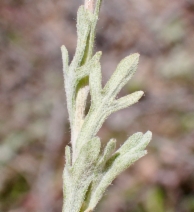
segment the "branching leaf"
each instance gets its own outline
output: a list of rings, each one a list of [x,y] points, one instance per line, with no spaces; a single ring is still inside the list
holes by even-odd
[[[146,151],[141,151],[131,155],[129,154],[122,155],[116,158],[113,164],[105,174],[99,184],[95,191],[92,194],[88,208],[93,209],[94,209],[99,201],[102,197],[105,191],[115,178],[122,172],[126,169],[132,164],[140,158],[144,156],[146,153]]]
[[[102,152],[100,139],[96,135],[104,122],[110,114],[136,103],[144,95],[143,91],[138,91],[118,99],[116,98],[121,89],[127,84],[136,71],[139,59],[139,54],[133,54],[125,58],[120,62],[112,76],[103,89],[102,86],[102,81],[101,66],[99,61],[101,56],[101,52],[97,52],[92,58],[94,44],[96,24],[98,19],[99,11],[102,0],[96,0],[96,5],[94,13],[93,13],[81,6],[78,11],[77,26],[77,32],[78,38],[76,51],[73,60],[69,67],[69,57],[66,47],[62,46],[63,69],[65,80],[65,86],[70,123],[72,129],[72,150],[68,145],[66,148],[66,163],[63,175],[63,183],[64,201],[63,212],[80,212],[82,211],[89,212],[93,211],[99,201],[102,197],[105,191],[115,178],[137,160],[146,154],[146,148],[152,137],[152,133],[149,131],[143,135],[142,133],[137,133],[128,138],[124,144],[115,152],[116,144],[116,139],[111,139]],[[90,87],[91,101],[91,106],[87,115],[85,116],[84,112],[88,93],[83,93],[79,91],[87,91]]]

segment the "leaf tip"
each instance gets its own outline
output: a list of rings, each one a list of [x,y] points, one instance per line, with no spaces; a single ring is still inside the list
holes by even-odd
[[[62,44],[61,48],[62,54],[64,51],[67,55],[67,49],[64,44],[63,46]]]
[[[99,52],[95,53],[101,56],[102,55],[102,51],[97,51]]]
[[[139,60],[140,54],[138,53],[134,53],[130,55],[129,54],[129,58],[133,60],[138,62]]]
[[[140,56],[140,54],[138,53],[134,53],[134,57],[135,56],[139,58]]]
[[[62,45],[61,48],[62,52],[65,48],[66,49],[64,45]]]
[[[147,139],[148,137],[151,141],[152,136],[152,132],[151,131],[147,131],[145,135],[146,137],[147,135]]]
[[[97,61],[99,61],[102,55],[102,51],[98,51],[94,56],[94,59]]]
[[[144,95],[144,91],[137,91],[137,95],[139,98],[139,99]]]

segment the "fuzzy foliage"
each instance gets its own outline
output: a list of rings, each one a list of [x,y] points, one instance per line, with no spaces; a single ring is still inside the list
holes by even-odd
[[[115,152],[116,144],[116,139],[111,139],[103,150],[101,146],[100,138],[95,136],[109,115],[136,103],[144,95],[143,91],[138,91],[118,99],[117,96],[120,91],[132,77],[136,71],[139,59],[139,54],[133,54],[123,59],[118,65],[115,71],[105,86],[103,88],[101,83],[102,79],[100,60],[102,53],[98,52],[92,57],[96,23],[97,23],[101,0],[97,0],[96,5],[95,12],[93,13],[87,10],[82,6],[78,9],[77,26],[78,41],[74,58],[70,65],[67,51],[64,45],[62,48],[63,70],[64,74],[66,95],[70,124],[72,131],[77,121],[76,112],[76,100],[80,87],[81,82],[87,78],[90,91],[91,99],[91,105],[88,113],[84,118],[82,122],[81,128],[76,139],[76,143],[71,149],[68,145],[66,148],[66,164],[64,169],[63,178],[64,186],[63,184],[64,199],[63,212],[86,212],[93,211],[107,188],[117,176],[135,162],[146,154],[146,148],[152,137],[152,133],[148,131],[147,133],[137,133],[128,138],[122,146]]]

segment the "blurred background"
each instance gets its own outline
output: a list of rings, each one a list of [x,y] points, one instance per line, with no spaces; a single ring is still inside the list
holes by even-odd
[[[150,129],[153,133],[153,139],[148,148],[148,155],[131,167],[116,179],[95,212],[194,212],[194,206],[194,0],[113,0],[109,1],[104,0],[98,25],[95,50],[103,51],[102,61],[103,85],[105,84],[121,59],[131,53],[137,52],[141,54],[139,67],[135,76],[121,92],[121,96],[134,91],[141,90],[145,91],[145,95],[138,104],[114,114],[105,123],[99,133],[104,146],[110,138],[115,137],[118,142],[118,146],[124,142],[128,136],[138,131],[145,132]],[[76,45],[76,15],[78,7],[84,2],[80,0],[0,0],[0,7],[0,212],[60,212],[62,205],[62,174],[64,163],[64,148],[69,142],[69,126],[63,82],[61,54],[60,49],[62,44],[66,45],[72,59]]]

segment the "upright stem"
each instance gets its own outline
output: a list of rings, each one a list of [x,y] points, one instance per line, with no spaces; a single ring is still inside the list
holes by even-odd
[[[85,111],[86,103],[89,92],[89,86],[87,81],[86,81],[83,86],[80,87],[77,93],[76,102],[76,106],[75,117],[73,126],[71,139],[73,151],[73,162],[74,162],[77,156],[76,147],[76,141],[80,131],[82,127],[85,116]],[[94,0],[85,0],[85,8],[93,13],[94,11]]]
[[[102,151],[100,138],[96,136],[103,123],[109,115],[117,111],[125,108],[137,102],[142,96],[144,92],[140,91],[125,96],[121,98],[117,99],[117,95],[120,91],[127,83],[135,73],[138,64],[139,54],[134,54],[127,57],[120,62],[115,72],[105,86],[102,88],[102,79],[100,61],[101,52],[97,52],[93,57],[93,53],[96,27],[99,15],[100,7],[103,0],[84,0],[85,5],[80,7],[78,12],[77,27],[78,41],[75,56],[69,67],[68,64],[68,54],[66,49],[62,47],[64,69],[66,93],[72,133],[71,135],[72,149],[68,145],[65,150],[65,155],[66,163],[63,174],[63,191],[64,195],[63,212],[93,212],[96,206],[107,188],[118,175],[137,160],[146,154],[145,148],[151,139],[151,131],[145,134],[137,133],[127,139],[125,143],[115,152],[116,144],[116,139],[111,139],[106,146]],[[87,116],[85,113],[87,99],[89,91],[91,96],[91,104]]]

